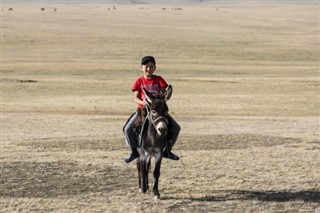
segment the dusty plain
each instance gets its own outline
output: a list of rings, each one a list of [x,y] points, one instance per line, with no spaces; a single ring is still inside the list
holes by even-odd
[[[282,4],[243,3],[224,4],[220,3],[207,3],[171,5],[167,4],[148,4],[116,5],[116,10],[109,10],[111,5],[99,3],[85,4],[2,4],[1,21],[1,133],[0,156],[0,212],[252,212],[320,212],[320,167],[319,110],[320,106],[319,57],[319,6],[311,2],[303,4],[290,3]],[[181,125],[182,131],[174,150],[182,159],[177,162],[163,160],[160,182],[161,201],[153,201],[152,192],[138,193],[136,167],[134,163],[126,166],[122,161],[129,151],[124,142],[122,128],[127,118],[135,109],[131,89],[134,80],[142,74],[139,68],[140,57],[150,54],[157,58],[157,73],[165,78],[174,88],[173,98],[168,102],[171,113]]]

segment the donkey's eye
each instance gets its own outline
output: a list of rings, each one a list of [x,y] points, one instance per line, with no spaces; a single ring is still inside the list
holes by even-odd
[[[151,112],[153,115],[157,113],[156,112],[155,110],[151,110]]]

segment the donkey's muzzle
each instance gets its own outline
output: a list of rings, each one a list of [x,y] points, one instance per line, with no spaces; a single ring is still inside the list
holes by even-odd
[[[162,121],[160,122],[158,122],[156,126],[156,129],[159,135],[163,135],[167,134],[168,129],[167,124],[166,122]]]

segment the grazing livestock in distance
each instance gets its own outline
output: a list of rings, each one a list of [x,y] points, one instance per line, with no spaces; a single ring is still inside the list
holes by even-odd
[[[116,10],[116,6],[111,6],[113,7],[109,7],[108,10]]]

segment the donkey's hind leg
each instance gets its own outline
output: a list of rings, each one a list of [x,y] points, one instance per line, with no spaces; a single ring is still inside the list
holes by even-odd
[[[141,187],[141,163],[139,157],[137,160],[137,165],[138,177],[138,181],[139,191],[142,192]]]

